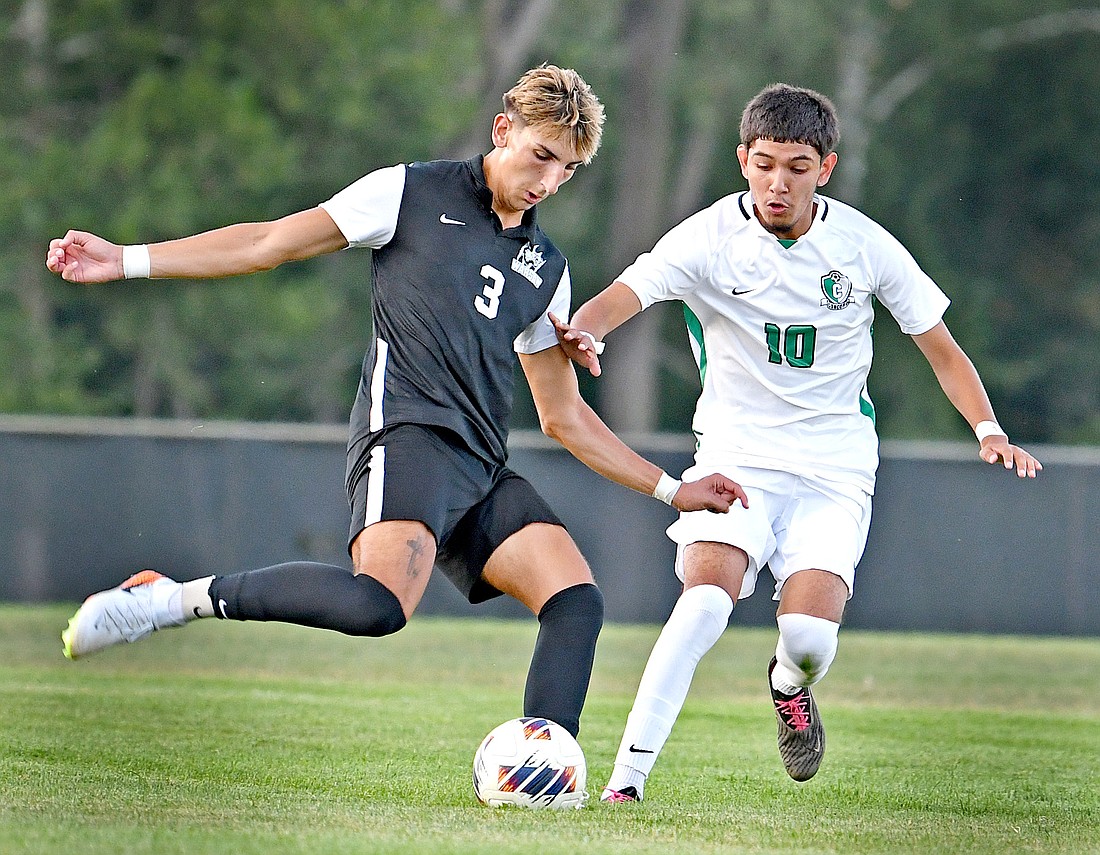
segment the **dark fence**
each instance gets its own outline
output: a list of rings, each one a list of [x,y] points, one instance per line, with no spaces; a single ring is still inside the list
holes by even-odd
[[[297,558],[347,565],[343,427],[8,417],[0,421],[0,601],[74,601],[117,582],[136,569],[153,566],[179,579],[244,570]],[[1094,497],[1100,494],[1100,449],[1036,448],[1046,468],[1036,481],[1024,481],[979,461],[971,444],[884,443],[871,533],[845,623],[858,628],[1100,635],[1100,592],[1097,569],[1100,529]],[[605,595],[609,621],[661,622],[669,612],[680,589],[671,569],[674,549],[663,533],[675,514],[663,505],[605,480],[541,437],[517,433],[512,441],[511,466],[531,480],[565,521],[590,562]],[[524,609],[507,599],[471,607],[437,573],[422,604],[421,612],[519,616]],[[675,474],[691,463],[688,439],[667,436],[630,439],[636,449]],[[761,626],[775,619],[768,575],[763,573],[755,595],[737,606],[734,622]]]

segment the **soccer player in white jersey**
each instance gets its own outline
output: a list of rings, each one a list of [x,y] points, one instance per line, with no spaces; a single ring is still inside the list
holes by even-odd
[[[997,421],[978,374],[941,319],[950,301],[894,237],[855,208],[817,194],[837,164],[838,121],[830,100],[810,90],[779,84],[767,87],[748,104],[742,116],[738,159],[750,189],[725,197],[676,226],[575,315],[571,324],[557,323],[559,341],[574,360],[599,375],[599,340],[633,315],[660,300],[682,300],[703,386],[692,425],[699,443],[691,476],[719,472],[742,485],[750,501],[725,515],[684,512],[667,532],[677,544],[676,571],[685,587],[648,660],[603,799],[610,802],[641,801],[645,783],[683,705],[696,665],[722,634],[737,599],[750,595],[765,564],[774,577],[779,640],[767,673],[777,719],[780,756],[790,777],[803,782],[818,772],[826,737],[810,687],[825,675],[837,652],[838,630],[867,538],[878,453],[873,408],[865,386],[872,359],[873,299],[884,305],[929,361],[944,392],[975,431],[982,459],[1033,478],[1042,467],[1032,455],[1011,443]]]

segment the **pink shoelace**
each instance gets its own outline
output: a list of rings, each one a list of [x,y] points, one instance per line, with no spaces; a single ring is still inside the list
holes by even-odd
[[[601,800],[611,803],[621,803],[634,802],[635,798],[627,794],[617,791],[612,790],[608,796]]]
[[[810,726],[809,712],[805,692],[801,692],[789,700],[782,701],[778,700],[774,701],[777,712],[781,715],[787,725],[796,731],[803,731]]]

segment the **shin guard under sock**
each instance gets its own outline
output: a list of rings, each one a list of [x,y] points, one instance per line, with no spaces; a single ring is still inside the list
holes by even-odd
[[[596,643],[603,621],[603,596],[595,584],[585,583],[566,588],[552,596],[544,605],[538,616],[540,627],[527,678],[524,701],[524,715],[547,718],[562,726],[575,737],[579,731],[579,722],[591,675]]]
[[[725,590],[715,585],[699,585],[687,589],[680,596],[649,657],[616,755],[614,770],[607,787],[618,790],[632,785],[641,796],[645,784],[684,704],[698,663],[725,631],[734,606],[733,600]]]
[[[353,636],[384,636],[400,630],[406,621],[400,602],[386,586],[369,576],[353,574],[345,568],[312,562],[290,562],[262,569],[215,578],[210,586],[210,595],[217,617],[237,620],[278,621],[318,628],[330,629]]]

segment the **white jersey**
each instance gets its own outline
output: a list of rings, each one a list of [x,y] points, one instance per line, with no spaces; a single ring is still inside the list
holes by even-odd
[[[697,464],[716,467],[729,463],[783,470],[805,476],[852,483],[871,494],[879,457],[873,407],[865,385],[872,361],[873,298],[885,305],[907,335],[925,333],[939,322],[950,301],[894,237],[854,207],[817,195],[814,221],[807,232],[788,248],[762,226],[754,214],[750,192],[731,194],[679,224],[617,277],[637,294],[643,309],[661,300],[681,299],[703,386],[692,425],[698,440]]]

